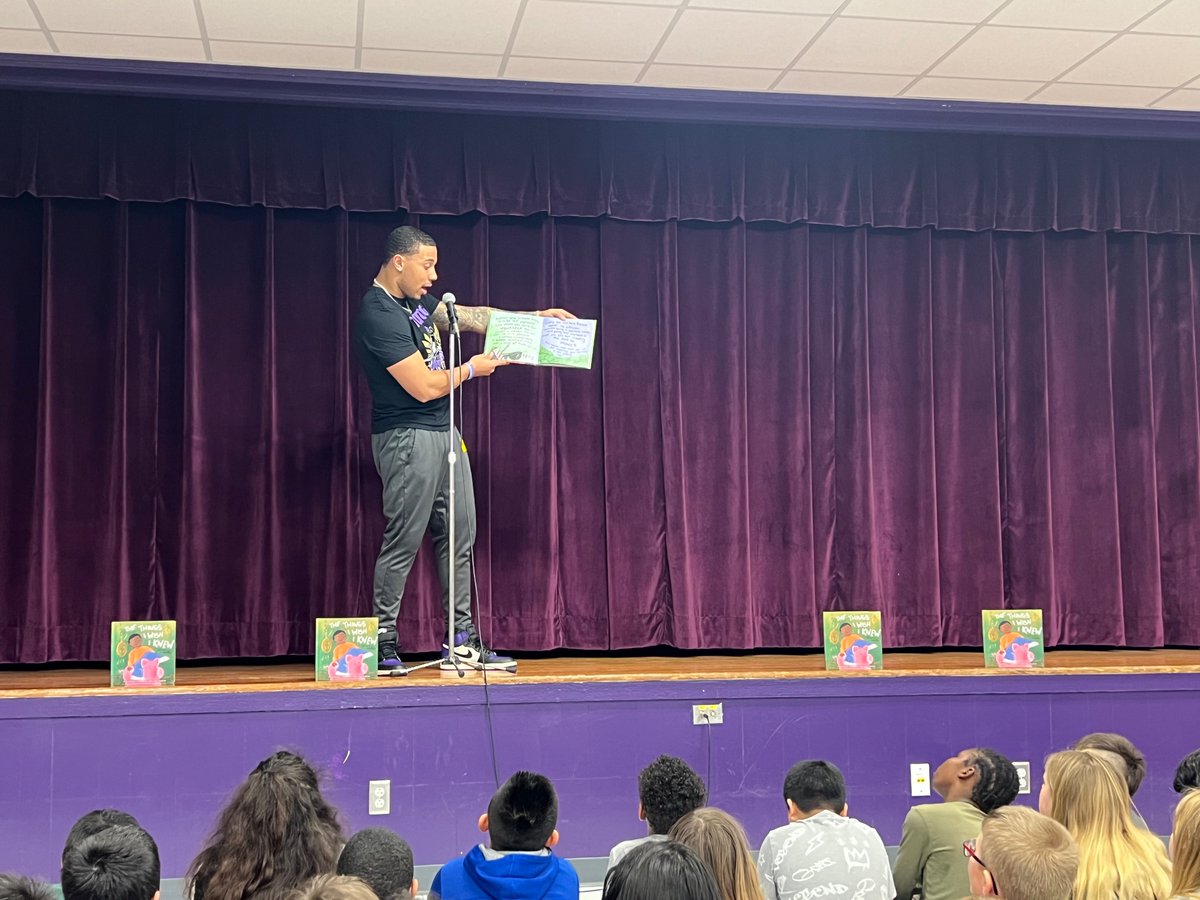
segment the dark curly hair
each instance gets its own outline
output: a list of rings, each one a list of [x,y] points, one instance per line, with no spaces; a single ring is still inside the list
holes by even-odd
[[[1189,754],[1181,760],[1176,769],[1173,781],[1173,788],[1176,793],[1184,793],[1195,788],[1200,788],[1200,749]]]
[[[317,875],[333,873],[344,838],[337,811],[322,797],[316,772],[304,759],[289,751],[279,751],[258,764],[221,812],[212,836],[187,871],[184,894],[198,900],[282,900]]]
[[[978,775],[978,779],[972,790],[970,799],[973,804],[986,814],[1000,807],[1010,805],[1018,795],[1020,785],[1019,776],[1011,761],[997,751],[987,748],[977,748],[969,752],[968,764],[976,768]]]
[[[661,755],[640,772],[638,781],[640,801],[651,832],[655,834],[666,834],[682,816],[705,805],[707,798],[707,788],[697,773],[678,757]]]

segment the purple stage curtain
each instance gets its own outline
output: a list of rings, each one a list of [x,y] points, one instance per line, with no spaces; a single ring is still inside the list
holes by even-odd
[[[804,128],[694,125],[450,115],[243,103],[0,92],[0,195],[160,202],[183,199],[232,205],[456,215],[479,212],[489,215],[611,217],[635,221],[765,221],[824,225],[1019,231],[1072,230],[1200,234],[1200,155],[1192,142],[905,133]]]
[[[1008,605],[1046,608],[1049,644],[1200,644],[1200,618],[1190,614],[1200,583],[1200,383],[1197,377],[1197,238],[1176,235],[976,232],[467,214],[411,218],[439,239],[443,288],[467,302],[524,310],[561,304],[602,324],[593,372],[509,369],[466,387],[465,425],[480,512],[478,571],[484,633],[498,646],[516,650],[629,648],[663,644],[684,648],[808,647],[820,644],[819,612],[830,607],[883,609],[888,646],[978,645],[981,609]],[[333,211],[22,197],[0,201],[0,592],[0,660],[103,659],[112,618],[177,617],[184,657],[308,653],[314,616],[368,613],[370,570],[382,530],[378,480],[369,457],[369,399],[348,348],[351,314],[378,264],[383,237],[403,216]],[[401,618],[403,644],[412,651],[435,647],[442,621],[428,549]]]

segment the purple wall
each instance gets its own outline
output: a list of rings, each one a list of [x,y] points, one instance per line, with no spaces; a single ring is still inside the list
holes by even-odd
[[[790,762],[817,756],[835,761],[848,774],[850,813],[875,825],[888,843],[896,843],[908,800],[908,762],[938,762],[965,747],[986,744],[1033,763],[1037,786],[1043,757],[1088,731],[1113,730],[1128,734],[1147,755],[1150,774],[1136,800],[1156,832],[1169,831],[1174,764],[1200,744],[1200,676],[1188,675],[853,677],[802,680],[491,686],[499,775],[526,767],[551,776],[560,792],[562,852],[571,857],[603,856],[616,841],[642,833],[636,817],[636,772],[659,752],[678,754],[704,775],[708,749],[706,728],[691,725],[691,702],[724,701],[726,723],[712,728],[712,801],[742,818],[753,844],[782,821],[781,782]],[[181,876],[228,793],[261,758],[280,746],[298,749],[327,770],[330,795],[354,828],[387,824],[412,841],[418,865],[443,862],[476,842],[475,822],[493,788],[481,685],[465,684],[245,694],[139,695],[40,700],[0,699],[0,868],[55,879],[60,844],[75,817],[106,804],[130,810],[157,837],[162,853],[164,878]],[[368,779],[392,779],[392,815],[370,818],[365,814]]]

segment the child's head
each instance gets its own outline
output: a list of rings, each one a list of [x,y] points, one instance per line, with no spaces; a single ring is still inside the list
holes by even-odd
[[[486,814],[479,819],[480,830],[489,832],[491,849],[501,851],[535,851],[554,846],[558,840],[556,828],[558,812],[557,796],[549,779],[537,773],[519,771],[509,778],[492,797]]]
[[[783,793],[790,821],[798,821],[822,811],[829,811],[843,816],[847,814],[846,789],[843,775],[835,765],[823,760],[804,760],[793,765],[785,776]]]
[[[0,874],[0,900],[56,900],[56,892],[47,884],[27,877],[10,874]]]
[[[683,815],[705,805],[707,798],[707,790],[702,780],[684,761],[674,756],[661,755],[639,773],[639,797],[642,818],[646,820],[653,834],[666,834]]]
[[[357,877],[365,881],[380,900],[409,900],[416,892],[417,886],[414,876],[413,854],[409,844],[393,832],[384,828],[368,828],[355,833],[341,851],[336,870],[338,875]]]
[[[157,846],[148,833],[136,825],[119,825],[102,830],[69,846],[64,854],[61,876],[61,886],[65,900],[159,900],[160,863]]]
[[[740,823],[725,811],[712,807],[702,807],[683,816],[670,830],[669,839],[687,846],[696,852],[712,870],[723,900],[761,900],[760,880],[754,857],[749,848],[745,832]]]
[[[709,865],[691,848],[679,842],[670,840],[648,842],[636,847],[622,858],[618,864],[608,871],[603,885],[602,900],[723,900],[715,877]]]
[[[89,812],[80,817],[73,825],[65,842],[63,853],[63,860],[70,849],[81,841],[111,827],[123,825],[139,826],[137,820],[130,814],[120,810],[109,808],[103,808]]]

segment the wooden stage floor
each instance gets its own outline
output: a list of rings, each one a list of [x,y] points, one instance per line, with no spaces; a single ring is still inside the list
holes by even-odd
[[[884,671],[864,673],[825,672],[822,654],[814,652],[677,655],[638,655],[582,656],[576,654],[520,660],[518,674],[489,673],[490,684],[550,684],[614,682],[810,679],[817,678],[994,675],[1002,677],[1012,672],[983,668],[981,651],[887,652]],[[464,680],[432,667],[403,677],[389,677],[361,685],[315,684],[311,662],[265,662],[251,665],[180,663],[175,687],[154,689],[156,693],[234,693],[356,688],[399,689],[413,685],[428,687],[480,682],[479,673],[469,673]],[[1025,673],[1034,675],[1200,673],[1200,649],[1115,650],[1051,650],[1046,652],[1046,668]],[[59,667],[0,666],[0,700],[24,697],[66,697],[125,693],[127,689],[107,687],[107,668],[75,665]]]

